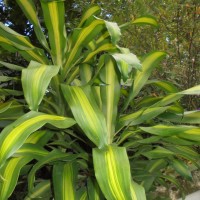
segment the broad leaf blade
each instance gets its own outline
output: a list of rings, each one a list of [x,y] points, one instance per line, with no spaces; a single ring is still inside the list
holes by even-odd
[[[130,168],[128,159],[126,151],[126,149],[122,147],[108,146],[108,148],[104,150],[94,149],[93,150],[93,158],[95,173],[97,180],[102,191],[107,199],[112,200],[120,199],[121,200],[131,200],[131,191],[130,189],[131,185],[131,181]]]
[[[13,47],[19,50],[19,53],[27,60],[34,60],[41,63],[46,64],[49,62],[44,53],[42,49],[37,48],[31,44],[31,43],[28,37],[21,35],[14,31],[8,27],[7,27],[2,23],[0,21],[0,44],[3,40],[4,43],[6,43],[12,47]],[[4,47],[3,43],[2,46]]]
[[[46,181],[43,181],[36,185],[36,187],[31,191],[29,193],[25,198],[24,200],[30,200],[37,199],[48,200],[52,197],[51,190],[51,182],[48,180],[44,180]]]
[[[6,161],[4,165],[0,170],[0,190],[1,200],[6,200],[9,198],[13,191],[17,183],[17,182],[21,168],[33,159],[32,156],[27,156],[25,157],[21,156],[23,157],[12,158]]]
[[[75,119],[84,132],[90,140],[100,148],[104,147],[108,142],[105,119],[102,113],[99,109],[94,99],[90,93],[89,95],[90,91],[87,92],[88,87],[85,90],[80,87],[74,86],[68,86],[63,84],[61,87],[65,98],[71,109]]]
[[[111,57],[107,57],[107,59],[105,59],[105,64],[100,73],[100,77],[102,81],[106,83],[107,84],[100,87],[102,103],[102,109],[106,120],[107,130],[109,141],[109,143],[111,143],[115,132],[116,121],[118,108],[118,103],[120,95],[120,82],[119,77],[117,73],[115,64]]]
[[[34,28],[34,30],[38,39],[43,46],[48,50],[49,50],[48,44],[46,40],[45,36],[40,25],[40,24],[39,20],[37,16],[37,12],[34,4],[32,0],[27,0],[25,1],[21,0],[17,0],[17,2],[21,8],[23,12],[31,23],[33,24]]]
[[[48,31],[49,40],[51,48],[52,57],[54,61],[54,64],[61,66],[63,65],[64,61],[64,57],[66,49],[66,37],[65,22],[64,15],[65,17],[64,1],[41,1],[42,8],[44,16],[45,23],[47,27]]]
[[[64,153],[58,150],[54,150],[51,152],[46,156],[40,159],[33,167],[30,172],[28,176],[28,185],[29,191],[33,191],[32,190],[34,187],[35,173],[43,166],[47,164],[52,164],[59,161],[66,162],[71,162],[80,157],[80,154],[76,154]]]
[[[53,76],[57,75],[57,74],[59,70],[59,66],[43,65],[39,63],[32,61],[29,65],[27,69],[23,69],[22,72],[22,84],[25,98],[29,106],[30,110],[38,111],[38,107],[42,100],[48,86]]]
[[[67,128],[75,124],[74,120],[70,118],[60,117],[62,116],[49,115],[32,111],[24,115],[14,122],[8,126],[1,132],[0,137],[0,161],[1,165],[0,167],[5,163],[6,159],[7,159],[13,155],[23,144],[30,134],[42,127],[44,124],[49,123],[59,128]]]
[[[170,163],[173,168],[182,176],[189,180],[192,180],[192,176],[190,171],[187,165],[181,160],[176,159],[172,159],[171,161],[170,159]]]
[[[76,198],[76,190],[75,192],[76,185],[75,185],[77,177],[77,168],[75,164],[75,162],[70,162],[68,163],[59,163],[54,165],[53,170],[53,178],[54,188],[55,200],[67,200],[65,199],[75,200]]]

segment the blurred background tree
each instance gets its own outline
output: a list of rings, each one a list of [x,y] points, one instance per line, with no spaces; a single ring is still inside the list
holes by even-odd
[[[102,17],[107,20],[116,21],[119,25],[145,15],[150,15],[155,17],[159,23],[159,28],[152,29],[152,27],[144,26],[138,27],[132,25],[123,31],[123,36],[121,45],[128,48],[137,55],[141,56],[153,50],[163,50],[167,52],[169,56],[160,65],[154,73],[154,78],[167,80],[176,84],[182,90],[191,87],[200,83],[200,18],[200,5],[199,0],[145,0],[91,0],[87,0],[83,1],[79,0],[66,0],[66,25],[68,33],[76,26],[83,11],[92,4],[98,4],[102,9]],[[6,1],[0,0],[0,21],[18,32],[29,36],[34,44],[38,45],[33,29],[33,26],[28,22],[15,1],[9,0]],[[12,63],[24,65],[24,61],[17,53],[9,54],[0,47],[0,59]],[[183,104],[188,110],[200,108],[200,98],[189,96],[183,99]],[[39,0],[34,0],[37,4],[37,10],[40,14],[40,7]],[[41,24],[43,20],[41,19]]]

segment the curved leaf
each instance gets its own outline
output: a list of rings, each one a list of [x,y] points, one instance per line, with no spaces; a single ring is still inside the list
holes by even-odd
[[[81,89],[83,88],[76,86],[72,86],[64,85],[64,83],[61,87],[65,98],[71,109],[75,119],[81,128],[90,140],[100,148],[104,147],[108,142],[108,138],[105,119],[102,113],[98,107],[93,97],[92,96],[91,91],[86,92],[88,91],[86,90],[90,88]]]
[[[34,30],[38,39],[43,46],[48,50],[49,50],[48,44],[46,40],[45,36],[40,25],[40,24],[39,20],[37,16],[37,12],[34,4],[32,0],[25,0],[27,1],[20,0],[15,1],[18,3],[21,8],[23,12],[31,23],[33,24],[34,28]]]
[[[59,128],[67,128],[75,124],[74,120],[70,118],[60,117],[62,116],[49,115],[32,111],[24,115],[14,122],[8,126],[1,132],[0,137],[0,163],[1,163],[0,167],[5,163],[6,159],[7,159],[13,155],[23,144],[28,136],[35,131],[42,127],[44,124],[49,123]]]
[[[42,100],[48,86],[53,76],[57,75],[57,74],[59,70],[59,66],[43,65],[39,63],[33,61],[32,60],[27,69],[23,69],[22,72],[22,84],[24,92],[24,95],[26,100],[29,105],[30,110],[32,110],[37,111],[38,107]]]

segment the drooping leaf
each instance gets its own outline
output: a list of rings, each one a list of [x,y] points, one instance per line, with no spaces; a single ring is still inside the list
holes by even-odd
[[[127,150],[123,147],[108,146],[107,149],[93,149],[93,158],[95,173],[96,178],[103,193],[107,199],[112,200],[120,199],[121,200],[131,200],[131,181],[130,168],[128,159],[126,151]]]
[[[61,87],[65,98],[71,109],[74,116],[74,117],[81,128],[90,140],[96,145],[100,148],[104,147],[108,142],[105,118],[104,117],[102,113],[99,109],[90,91],[89,90],[87,94],[87,88],[83,89],[81,87],[73,86],[68,86],[63,84]]]
[[[13,70],[20,71],[25,68],[23,68],[23,67],[9,63],[1,61],[0,60],[0,64],[2,64],[2,66],[8,67],[6,68]]]
[[[82,155],[76,154],[64,153],[59,150],[55,149],[56,150],[51,151],[48,155],[40,159],[32,168],[28,176],[28,187],[29,191],[32,191],[34,187],[35,175],[35,174],[43,165],[50,164],[54,164],[52,163],[60,161],[65,162],[71,162],[75,160],[77,158],[81,156]]]
[[[47,59],[42,49],[37,48],[31,44],[29,39],[28,38],[28,37],[21,35],[11,29],[0,22],[0,36],[3,36],[1,37],[0,38],[0,45],[2,40],[6,43],[13,47],[18,49],[20,54],[27,60],[33,60],[39,62],[43,64],[48,64],[49,61]]]
[[[31,61],[28,67],[28,68],[22,70],[22,84],[25,98],[29,106],[30,110],[38,111],[38,107],[41,102],[49,84],[53,76],[57,75],[57,74],[59,70],[59,66],[45,65],[32,61]]]
[[[156,27],[158,27],[158,23],[154,17],[152,16],[144,16],[140,17],[136,19],[121,25],[120,28],[123,29],[127,28],[128,27],[133,24],[136,25],[150,25]]]
[[[126,54],[114,53],[116,54],[112,54],[113,58],[114,58],[121,73],[123,80],[126,81],[128,79],[129,75],[130,71],[131,73],[132,68],[135,68],[141,71],[142,69],[142,67],[139,60],[138,59],[135,55],[131,53]]]
[[[39,20],[37,16],[37,13],[36,8],[32,0],[28,0],[24,1],[22,0],[18,0],[16,1],[21,8],[23,12],[31,23],[33,24],[34,30],[38,39],[43,46],[48,50],[49,50],[48,44],[46,40],[45,36],[42,30]]]
[[[28,113],[27,113],[11,124],[4,129],[3,130],[0,135],[0,163],[1,163],[0,167],[5,163],[6,159],[7,159],[13,155],[23,144],[29,135],[43,126],[44,124],[49,123],[59,128],[67,128],[75,124],[75,122],[73,119],[59,116],[45,114],[32,111]]]

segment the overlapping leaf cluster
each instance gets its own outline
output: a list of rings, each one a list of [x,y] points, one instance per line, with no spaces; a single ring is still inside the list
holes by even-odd
[[[8,199],[14,191],[20,175],[27,177],[28,189],[25,199],[32,199],[36,198],[49,199],[53,197],[59,200],[76,199],[145,200],[145,192],[150,190],[155,182],[161,183],[165,180],[171,181],[178,185],[175,179],[167,174],[160,173],[163,169],[172,167],[185,178],[191,178],[190,171],[184,161],[188,160],[198,167],[197,161],[200,157],[192,146],[199,145],[200,137],[199,121],[200,111],[185,112],[177,101],[185,94],[200,94],[200,86],[196,86],[190,89],[180,92],[170,83],[163,81],[149,80],[152,71],[160,60],[165,56],[165,52],[154,52],[147,55],[143,58],[141,64],[136,56],[125,49],[118,46],[122,29],[132,24],[144,24],[157,25],[156,21],[149,17],[144,17],[123,25],[120,27],[115,23],[108,22],[97,17],[100,12],[99,6],[93,6],[84,13],[78,27],[67,35],[65,25],[64,1],[58,0],[52,1],[42,0],[41,3],[45,24],[48,31],[48,36],[44,35],[33,0],[17,0],[17,2],[28,19],[34,26],[35,33],[43,49],[34,46],[27,37],[19,34],[0,23],[0,46],[12,52],[17,52],[26,60],[30,62],[28,66],[18,66],[1,61],[1,65],[10,69],[19,71],[21,76],[16,78],[22,86],[22,90],[10,89],[2,84],[0,90],[2,96],[8,100],[0,104],[0,124],[3,129],[0,135],[0,195],[2,200]],[[139,92],[148,84],[160,88],[162,95],[142,97]],[[51,174],[47,181],[42,175],[37,178],[36,174],[41,168],[45,169],[47,174]],[[168,122],[191,124],[195,126],[178,126]],[[13,80],[7,77],[6,81]]]

